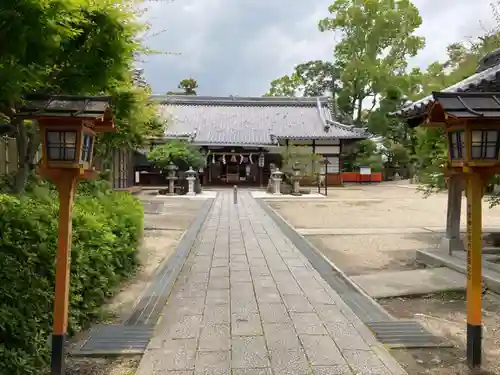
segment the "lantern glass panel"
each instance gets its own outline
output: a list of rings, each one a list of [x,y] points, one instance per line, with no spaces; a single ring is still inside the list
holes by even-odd
[[[479,159],[494,160],[498,160],[499,148],[499,132],[496,130],[473,130],[471,133],[472,137],[471,141],[471,145],[472,159],[478,160]]]
[[[46,139],[47,157],[49,161],[74,161],[76,157],[76,147],[77,133],[73,131],[46,131]]]
[[[83,135],[83,140],[81,157],[81,161],[86,162],[90,162],[92,149],[93,140],[93,136],[86,134]]]
[[[449,149],[451,160],[463,160],[465,153],[464,132],[463,130],[457,131],[449,133]]]

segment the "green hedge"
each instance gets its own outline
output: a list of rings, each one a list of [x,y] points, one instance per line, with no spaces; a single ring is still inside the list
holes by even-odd
[[[55,278],[55,256],[57,244],[58,202],[53,190],[42,186],[41,191],[20,198],[0,193],[0,375],[39,375],[49,360],[48,344],[52,325],[53,295]],[[115,292],[121,281],[131,274],[137,266],[136,252],[143,231],[143,208],[139,201],[128,193],[120,193],[104,188],[102,183],[87,183],[81,186],[75,202],[73,218],[73,229],[69,333],[75,332],[90,321],[99,316],[100,308],[109,296]]]

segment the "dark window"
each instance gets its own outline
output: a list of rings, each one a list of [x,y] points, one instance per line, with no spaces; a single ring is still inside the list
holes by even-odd
[[[472,152],[472,159],[485,159],[494,160],[498,159],[499,148],[498,139],[498,132],[495,130],[474,130],[471,132],[472,136],[471,150]]]
[[[452,160],[462,160],[464,157],[465,152],[464,135],[464,131],[454,131],[456,132],[452,132],[449,134],[450,150],[450,155]]]
[[[89,135],[85,134],[83,137],[83,143],[82,148],[81,161],[88,162],[90,162],[90,159],[92,147],[93,137]]]
[[[46,131],[46,144],[47,150],[48,160],[55,161],[74,161],[76,156],[76,145],[77,133],[68,131]]]

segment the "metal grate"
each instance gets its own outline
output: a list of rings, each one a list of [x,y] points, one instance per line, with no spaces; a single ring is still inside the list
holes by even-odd
[[[419,322],[412,320],[395,320],[393,321],[369,322],[365,323],[379,341],[390,348],[412,348],[435,347],[452,347],[453,345],[446,343],[442,339],[435,336],[426,330]]]
[[[146,348],[155,326],[147,325],[128,326],[120,325],[102,325],[96,327],[91,333],[90,337],[80,349],[72,353],[73,355],[86,356],[92,356],[118,354],[142,354]]]

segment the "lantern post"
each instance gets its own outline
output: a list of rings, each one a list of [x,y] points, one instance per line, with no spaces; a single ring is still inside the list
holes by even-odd
[[[328,166],[330,163],[326,156],[324,156],[324,158],[321,162],[324,166],[324,178],[325,196],[329,195],[328,194]]]
[[[426,127],[438,127],[443,129],[446,136],[448,149],[447,173],[453,175],[457,174],[463,176],[466,183],[467,209],[467,298],[467,364],[472,369],[480,368],[482,360],[482,231],[482,201],[486,184],[493,175],[500,172],[500,100],[498,93],[478,92],[433,92],[434,103],[430,109],[422,125]]]
[[[68,321],[71,254],[72,220],[73,201],[79,181],[94,178],[98,174],[92,166],[95,135],[99,132],[107,132],[115,130],[111,114],[109,97],[53,96],[37,96],[26,97],[26,104],[19,110],[18,118],[36,120],[39,125],[42,141],[42,159],[37,171],[41,176],[50,180],[55,184],[58,194],[60,204],[59,209],[58,242],[56,258],[56,274],[54,298],[51,367],[51,375],[65,375],[65,351]]]

